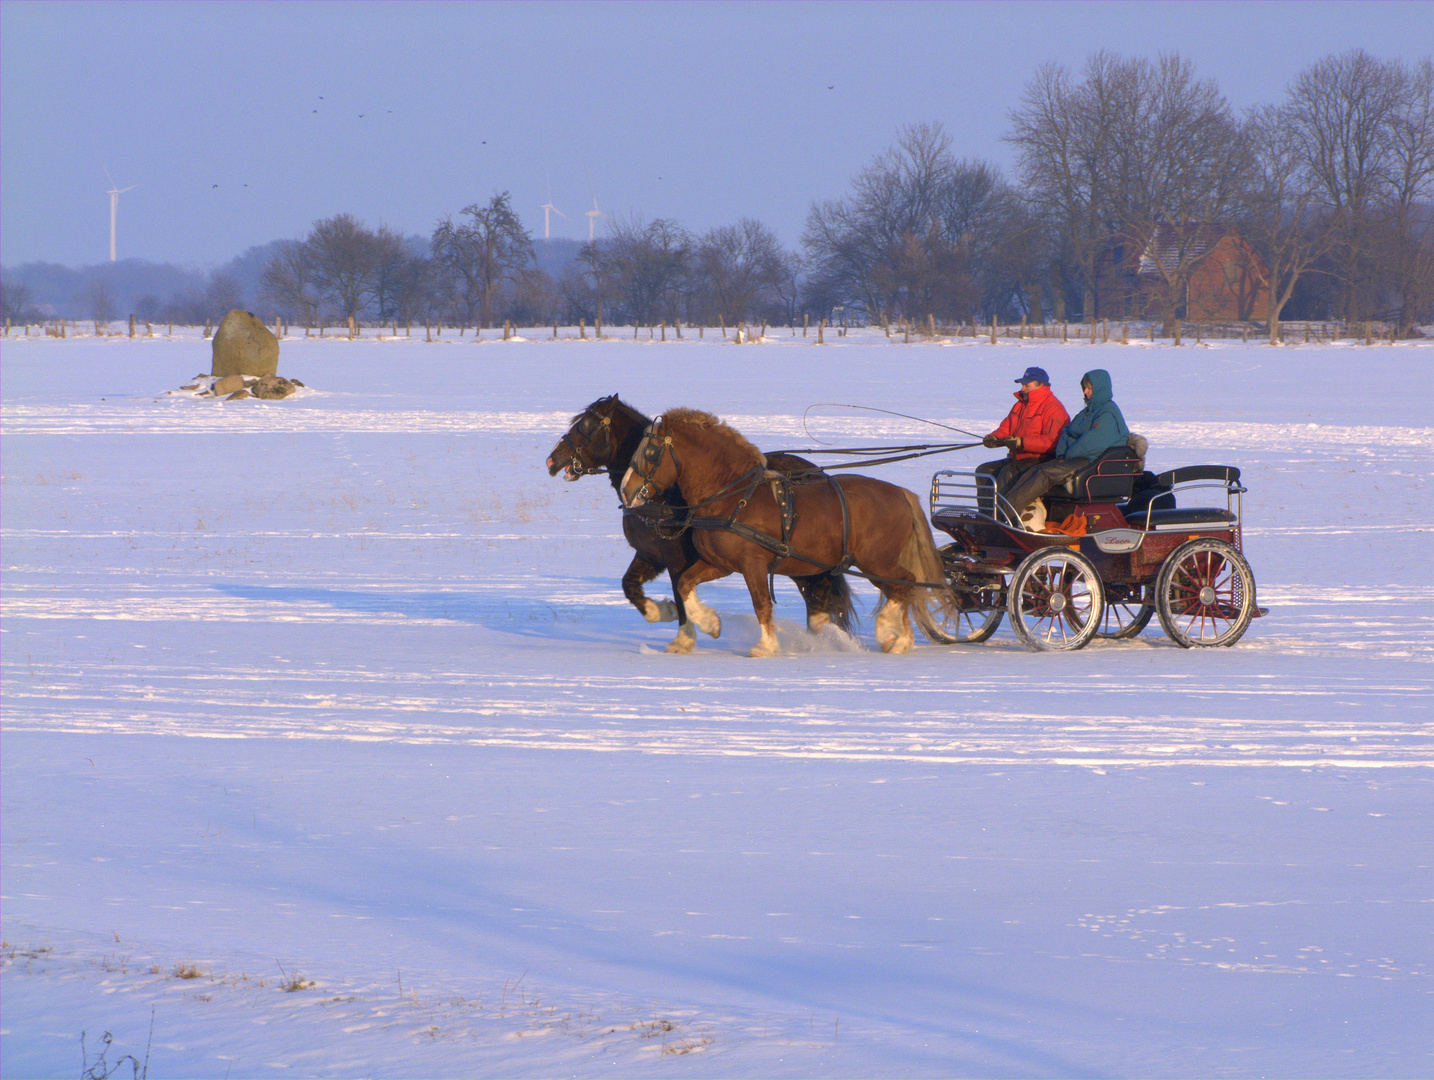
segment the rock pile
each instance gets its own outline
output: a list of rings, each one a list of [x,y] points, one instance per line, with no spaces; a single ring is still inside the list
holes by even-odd
[[[305,385],[301,381],[270,374],[255,378],[236,374],[220,377],[199,375],[179,389],[193,393],[195,397],[214,397],[230,401],[254,398],[265,400],[278,400],[289,397]]]

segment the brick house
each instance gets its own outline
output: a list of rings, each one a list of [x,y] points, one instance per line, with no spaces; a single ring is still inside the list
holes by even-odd
[[[1175,306],[1176,318],[1200,321],[1268,321],[1270,305],[1267,264],[1233,227],[1208,223],[1192,223],[1178,226],[1165,221],[1158,224],[1138,258],[1136,305],[1148,317],[1159,317],[1166,309],[1171,285],[1185,276],[1184,295]]]

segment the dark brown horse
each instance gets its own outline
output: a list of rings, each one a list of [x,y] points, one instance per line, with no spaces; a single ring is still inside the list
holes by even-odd
[[[792,487],[785,524],[782,486],[757,447],[712,415],[694,410],[670,410],[654,422],[637,448],[619,489],[626,505],[635,508],[675,484],[694,516],[693,544],[702,561],[681,575],[679,590],[727,573],[740,573],[748,587],[762,636],[749,655],[765,657],[778,651],[772,621],[771,574],[798,575],[855,564],[880,589],[885,599],[875,618],[877,640],[884,652],[906,653],[914,642],[909,613],[914,604],[920,620],[928,617],[926,604],[944,605],[949,601],[943,570],[921,502],[913,492],[874,478],[852,475]]]
[[[681,528],[685,507],[675,486],[649,502],[645,509],[624,511],[624,535],[636,554],[622,579],[623,594],[649,622],[679,620],[678,634],[667,651],[688,653],[695,643],[694,625],[715,638],[720,632],[721,616],[701,602],[695,592],[695,582],[681,589],[679,580],[696,566],[710,572],[697,553],[690,530]],[[613,395],[596,401],[577,415],[546,461],[550,474],[574,481],[583,476],[606,472],[620,497],[621,480],[651,420]],[[829,623],[849,631],[853,617],[851,590],[843,573],[818,571],[793,580],[806,603],[809,625],[814,631]],[[823,475],[815,464],[794,455],[774,453],[768,461],[769,466],[787,475]],[[673,601],[654,600],[646,596],[643,585],[667,570],[673,587]],[[726,575],[720,571],[699,577],[703,582]]]

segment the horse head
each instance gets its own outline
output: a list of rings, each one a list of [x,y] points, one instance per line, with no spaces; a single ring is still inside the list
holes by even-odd
[[[634,455],[622,481],[621,496],[625,506],[635,507],[644,503],[676,483],[681,471],[671,432],[660,415],[648,428]]]
[[[561,471],[567,481],[575,481],[585,475],[601,473],[614,462],[621,439],[612,429],[620,404],[617,393],[605,398],[600,398],[575,417],[569,429],[559,440],[546,460],[550,476],[556,476]]]

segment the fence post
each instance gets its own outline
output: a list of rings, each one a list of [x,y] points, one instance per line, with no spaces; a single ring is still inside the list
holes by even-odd
[[[802,335],[805,339],[807,335],[809,320],[809,313],[804,313],[803,320],[803,328]]]
[[[991,318],[990,333],[990,344],[995,345],[997,342],[997,319],[994,313]]]
[[[580,337],[581,340],[586,340],[585,317],[580,317],[579,323]]]
[[[824,318],[819,321],[817,344],[824,344],[824,328],[826,324],[826,319]]]

